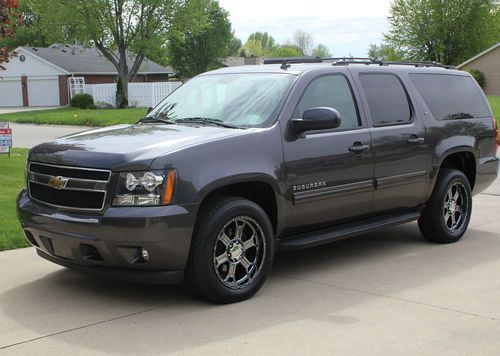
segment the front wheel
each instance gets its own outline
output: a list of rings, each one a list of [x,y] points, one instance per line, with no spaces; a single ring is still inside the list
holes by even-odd
[[[205,205],[196,225],[186,273],[186,281],[200,297],[216,303],[230,303],[245,300],[257,292],[263,284],[270,271],[274,257],[273,230],[267,215],[261,207],[247,199],[226,197],[217,199]]]
[[[426,239],[438,243],[450,243],[457,242],[464,234],[469,224],[472,210],[472,197],[470,185],[468,180],[464,173],[458,170],[450,169],[444,169],[439,173],[432,196],[427,205],[418,222],[420,230]]]

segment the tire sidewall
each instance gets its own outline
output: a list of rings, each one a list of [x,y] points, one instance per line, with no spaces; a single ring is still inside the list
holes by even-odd
[[[263,284],[272,267],[274,255],[274,236],[272,227],[268,217],[262,209],[257,205],[250,201],[241,199],[227,204],[217,211],[205,226],[200,226],[199,233],[194,237],[202,239],[202,253],[198,256],[197,261],[193,261],[202,270],[206,285],[214,295],[218,296],[225,301],[229,302],[241,300],[248,298],[257,292]],[[247,216],[254,220],[261,227],[263,234],[263,240],[265,244],[265,252],[261,267],[254,279],[249,285],[240,289],[232,289],[224,285],[219,279],[213,265],[213,252],[215,243],[218,235],[223,226],[233,219],[240,216]]]
[[[441,180],[441,184],[438,188],[437,193],[434,197],[433,206],[433,213],[438,220],[439,228],[445,236],[447,236],[450,240],[455,241],[459,240],[465,233],[468,227],[471,218],[472,206],[472,195],[470,185],[465,175],[461,171],[453,170],[449,170]],[[465,220],[460,229],[452,232],[447,227],[443,218],[443,214],[445,202],[445,197],[450,187],[456,183],[461,183],[464,187],[466,192],[467,206],[467,210]]]

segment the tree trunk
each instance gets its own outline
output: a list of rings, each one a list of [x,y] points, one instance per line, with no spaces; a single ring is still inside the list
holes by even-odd
[[[128,85],[129,81],[128,72],[128,68],[126,54],[126,50],[123,48],[119,48],[119,52],[120,60],[118,66],[118,78],[116,94],[116,108],[128,108]]]

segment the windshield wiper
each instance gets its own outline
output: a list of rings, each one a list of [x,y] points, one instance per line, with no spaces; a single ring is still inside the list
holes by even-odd
[[[160,118],[161,117],[147,117],[143,119],[138,123],[147,123],[158,122],[168,124],[176,124],[176,122],[172,120]]]
[[[242,127],[225,123],[221,120],[217,119],[200,117],[194,117],[190,118],[184,118],[176,120],[174,121],[177,123],[193,123],[212,124],[226,128],[241,129]]]

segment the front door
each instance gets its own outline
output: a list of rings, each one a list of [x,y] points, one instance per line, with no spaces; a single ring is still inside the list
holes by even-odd
[[[305,110],[316,107],[330,107],[338,110],[341,115],[341,126],[335,130],[321,131],[312,131],[292,139],[285,139],[284,148],[287,191],[290,202],[287,225],[291,227],[298,226],[309,226],[321,224],[328,224],[368,213],[370,209],[374,185],[373,176],[374,170],[371,146],[371,135],[368,128],[362,123],[352,88],[347,77],[341,73],[318,77],[310,82],[299,102],[293,116],[300,118]]]

